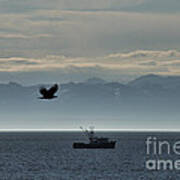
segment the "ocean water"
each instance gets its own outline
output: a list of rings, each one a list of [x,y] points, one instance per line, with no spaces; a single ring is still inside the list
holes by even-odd
[[[81,132],[9,132],[7,133],[1,133],[0,138],[0,180],[42,180],[96,180],[149,180],[176,180],[180,179],[180,170],[172,169],[174,170],[150,170],[146,168],[145,164],[148,159],[155,159],[162,158],[175,160],[180,159],[180,155],[172,153],[167,155],[165,151],[163,156],[151,155],[146,155],[146,146],[145,141],[148,136],[155,137],[161,140],[166,140],[173,144],[175,142],[180,138],[180,133],[146,133],[130,132],[132,133],[124,132],[106,132],[96,133],[100,136],[107,137],[117,140],[116,149],[73,149],[72,145],[74,141],[82,141],[87,142],[87,139],[83,136]]]

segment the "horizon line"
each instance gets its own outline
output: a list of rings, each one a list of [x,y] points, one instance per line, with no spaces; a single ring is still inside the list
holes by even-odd
[[[180,134],[180,129],[95,129],[95,131],[104,131],[113,132],[111,131],[116,132],[179,132]],[[68,132],[73,131],[78,132],[83,130],[80,129],[0,129],[0,132]]]

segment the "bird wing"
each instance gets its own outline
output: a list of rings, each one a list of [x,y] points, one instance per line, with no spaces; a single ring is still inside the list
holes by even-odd
[[[47,94],[47,89],[43,87],[41,87],[39,91],[43,96]]]
[[[58,85],[56,83],[55,85],[51,87],[48,91],[48,93],[52,94],[52,95],[56,93],[58,89]]]

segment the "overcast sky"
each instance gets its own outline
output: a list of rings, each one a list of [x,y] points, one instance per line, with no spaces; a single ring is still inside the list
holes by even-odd
[[[96,76],[108,80],[127,81],[139,76],[150,73],[166,75],[180,75],[180,11],[180,0],[88,0],[33,0],[29,1],[21,0],[0,0],[0,82],[17,81],[23,83],[28,83],[32,84],[46,82],[80,81],[90,77]]]

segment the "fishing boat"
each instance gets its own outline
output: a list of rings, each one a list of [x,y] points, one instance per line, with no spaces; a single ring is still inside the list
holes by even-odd
[[[82,130],[84,134],[85,134],[89,141],[89,143],[78,142],[74,142],[73,144],[73,148],[78,149],[94,149],[98,148],[103,149],[114,149],[115,147],[116,141],[109,140],[109,138],[99,137],[95,136],[94,130],[91,126],[90,130],[85,130],[81,127],[80,127]]]

